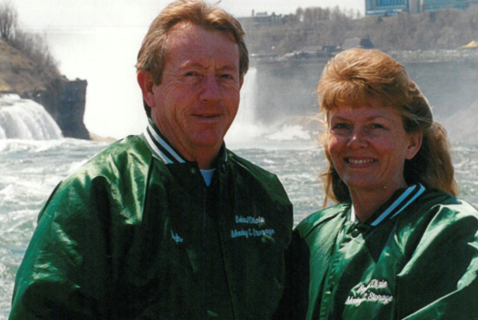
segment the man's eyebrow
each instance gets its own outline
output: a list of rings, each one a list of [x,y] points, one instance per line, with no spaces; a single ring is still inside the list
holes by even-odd
[[[221,71],[223,70],[226,70],[235,71],[239,69],[238,65],[226,65],[224,66],[223,66],[219,68],[216,68]]]
[[[178,69],[197,68],[206,69],[209,67],[207,67],[202,64],[198,62],[195,62],[187,61],[178,67],[180,68]],[[230,70],[234,71],[239,69],[239,65],[237,64],[228,64],[215,69],[220,70]]]

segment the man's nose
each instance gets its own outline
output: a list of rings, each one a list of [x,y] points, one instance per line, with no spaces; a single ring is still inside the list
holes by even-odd
[[[215,76],[211,75],[206,75],[203,79],[202,87],[200,95],[200,100],[205,102],[218,101],[222,98],[221,92],[219,86],[218,80]]]

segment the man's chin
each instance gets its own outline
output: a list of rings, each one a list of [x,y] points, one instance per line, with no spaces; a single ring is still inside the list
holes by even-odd
[[[219,149],[224,141],[224,137],[222,136],[213,136],[211,137],[204,137],[193,139],[191,139],[192,145],[197,148],[208,149]]]

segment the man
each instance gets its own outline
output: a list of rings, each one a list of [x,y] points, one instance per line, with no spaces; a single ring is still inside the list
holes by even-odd
[[[284,250],[289,242],[292,223],[292,207],[277,177],[244,160],[225,148],[223,139],[237,112],[241,85],[248,66],[247,52],[240,23],[222,10],[194,0],[173,2],[153,22],[138,56],[138,80],[149,115],[149,126],[143,135],[131,136],[113,144],[90,161],[77,172],[60,183],[41,212],[38,225],[17,276],[10,319],[271,319],[281,297],[284,278]]]

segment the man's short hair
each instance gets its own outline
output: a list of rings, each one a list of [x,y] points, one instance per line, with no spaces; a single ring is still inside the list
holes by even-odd
[[[180,22],[186,22],[209,29],[230,33],[239,47],[239,74],[241,79],[246,73],[249,66],[249,62],[248,51],[244,39],[244,32],[240,23],[233,17],[224,10],[219,8],[215,5],[210,5],[201,0],[178,0],[168,5],[155,19],[152,23],[144,39],[138,55],[136,67],[138,71],[146,71],[151,74],[156,85],[160,84],[166,56],[169,32],[170,29]],[[150,108],[145,104],[146,113],[150,116]]]

